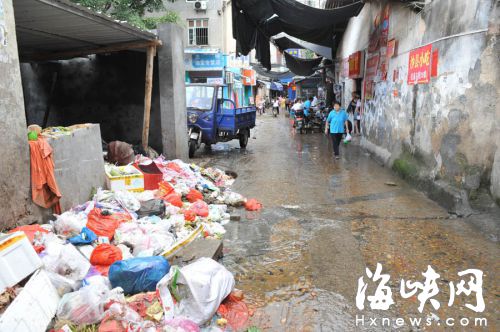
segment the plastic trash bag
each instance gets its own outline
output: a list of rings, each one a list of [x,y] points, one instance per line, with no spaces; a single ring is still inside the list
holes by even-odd
[[[209,213],[209,209],[208,204],[201,200],[199,200],[194,203],[193,203],[189,209],[189,211],[193,211],[197,215],[201,217],[208,217]]]
[[[61,244],[57,242],[49,242],[43,254],[42,261],[46,270],[60,275],[66,278],[76,281],[83,280],[89,271],[90,265],[89,261],[71,244]]]
[[[56,216],[56,220],[52,222],[52,223],[57,234],[70,237],[70,236],[74,236],[78,235],[85,226],[87,222],[87,216],[84,212],[80,212],[66,211],[60,215]]]
[[[160,280],[169,272],[170,266],[167,260],[161,256],[148,257],[134,258],[115,262],[109,269],[109,279],[113,287],[121,287],[126,294],[135,294],[147,291],[154,291],[159,280]]]
[[[239,299],[231,293],[222,303],[218,308],[217,313],[228,321],[228,323],[234,331],[238,331],[242,329],[246,324],[249,318],[249,311],[247,305],[240,299]]]
[[[195,221],[197,216],[195,212],[190,210],[184,212],[184,217],[185,221],[189,222],[193,222]]]
[[[99,327],[98,332],[126,332],[130,331],[153,332],[157,331],[153,322],[143,320],[137,312],[132,309],[129,305],[122,303],[113,303],[104,314],[104,318]]]
[[[166,321],[163,326],[163,331],[166,332],[199,332],[201,331],[198,325],[194,322],[190,320],[184,318],[178,317],[180,318],[176,318],[169,320]]]
[[[227,205],[219,204],[212,204],[210,205],[209,206],[209,214],[208,219],[213,222],[221,222],[221,221],[226,219],[230,219],[230,215],[227,212]]]
[[[44,250],[44,246],[35,244],[40,242],[43,236],[43,234],[46,234],[50,232],[37,224],[33,224],[35,225],[26,225],[17,227],[9,231],[9,233],[13,233],[19,231],[21,231],[25,233],[36,252],[39,253]]]
[[[49,271],[45,271],[50,280],[52,284],[56,289],[59,295],[62,296],[67,293],[72,292],[78,289],[80,285],[80,282],[65,277],[53,272]]]
[[[110,289],[101,284],[94,284],[82,288],[75,292],[65,294],[60,301],[57,311],[57,317],[61,320],[68,320],[76,324],[94,324],[100,322],[104,316],[104,306],[112,296]]]
[[[130,192],[125,190],[114,191],[114,197],[120,204],[122,206],[129,210],[133,211],[137,211],[141,208],[141,204],[137,198]]]
[[[152,199],[154,200],[150,200],[142,202],[142,204],[140,208],[137,212],[138,217],[141,218],[149,216],[156,216],[163,217],[165,214],[165,204],[163,200],[157,199]]]
[[[162,197],[164,200],[173,205],[180,208],[183,206],[183,203],[180,195],[174,192],[172,192]]]
[[[245,198],[240,194],[233,192],[229,190],[225,190],[227,191],[224,191],[222,197],[223,203],[228,205],[231,206],[242,206],[245,202]]]
[[[122,254],[121,250],[117,247],[113,245],[107,244],[101,244],[94,248],[90,257],[90,263],[93,265],[102,265],[107,266],[112,265],[116,261],[122,260]]]
[[[203,200],[203,194],[197,190],[195,189],[190,189],[189,193],[186,195],[186,199],[191,203],[193,203],[199,200]]]
[[[151,252],[148,256],[161,253],[166,248],[172,245],[175,241],[174,235],[168,231],[173,224],[169,221],[165,221],[163,220],[154,224],[149,223],[142,224],[137,222],[135,223],[124,223],[116,230],[115,237],[115,243],[120,244],[124,244],[133,249],[133,256],[146,256],[142,252],[147,251]]]
[[[223,266],[212,259],[208,258],[201,258],[196,261],[179,269],[173,267],[165,280],[160,281],[160,285],[170,284],[171,289],[174,296],[179,301],[176,307],[176,316],[181,316],[191,320],[199,325],[203,324],[212,318],[221,303],[232,291],[235,283],[233,275]]]
[[[349,144],[347,143],[351,142],[352,138],[352,136],[348,133],[344,139],[344,144]]]
[[[123,213],[117,213],[107,214],[102,210],[98,208],[94,208],[89,212],[88,216],[87,227],[93,231],[96,235],[108,237],[110,241],[114,236],[115,230],[119,227],[122,222],[126,222],[132,219],[129,214]]]
[[[245,202],[245,209],[248,211],[258,211],[258,210],[262,209],[262,204],[255,199],[250,199]]]
[[[72,237],[68,239],[68,242],[76,246],[81,245],[85,245],[90,244],[95,241],[97,240],[97,236],[93,231],[86,227],[83,227],[79,235]]]

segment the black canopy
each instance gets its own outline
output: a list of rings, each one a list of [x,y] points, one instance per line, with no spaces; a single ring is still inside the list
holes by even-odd
[[[295,57],[291,55],[286,52],[284,52],[287,67],[294,73],[301,76],[309,76],[315,73],[314,68],[318,67],[321,62],[323,58],[319,57],[314,59],[303,59]]]
[[[350,0],[348,5],[329,10],[319,9],[304,5],[294,0],[234,0],[232,4],[233,8],[233,36],[237,41],[237,52],[247,55],[252,48],[256,48],[258,59],[264,67],[270,69],[270,55],[269,45],[264,45],[263,39],[269,40],[273,36],[281,32],[285,32],[289,35],[311,43],[331,47],[333,53],[335,35],[341,31],[337,31],[339,26],[344,26],[350,18],[357,15],[364,6],[360,0],[354,3]]]

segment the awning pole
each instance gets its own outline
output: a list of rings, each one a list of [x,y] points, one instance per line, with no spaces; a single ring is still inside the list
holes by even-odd
[[[147,152],[149,134],[150,120],[151,98],[152,94],[152,90],[153,66],[153,62],[156,51],[156,46],[148,46],[147,51],[146,73],[145,80],[145,88],[144,111],[143,125],[142,138],[142,146],[145,152]]]

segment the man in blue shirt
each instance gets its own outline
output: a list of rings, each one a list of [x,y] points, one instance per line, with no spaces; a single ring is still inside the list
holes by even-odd
[[[309,98],[304,104],[304,114],[306,118],[309,116],[310,112],[311,104],[313,100],[313,97],[309,97]]]
[[[346,127],[349,134],[348,120],[348,116],[344,109],[340,109],[340,102],[334,102],[333,105],[334,109],[330,112],[327,118],[326,123],[325,134],[329,131],[331,136],[335,158],[339,160],[339,147]]]

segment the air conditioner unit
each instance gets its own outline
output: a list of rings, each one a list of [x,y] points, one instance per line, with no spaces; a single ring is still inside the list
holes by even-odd
[[[207,1],[196,1],[194,4],[194,9],[197,11],[207,10]]]

